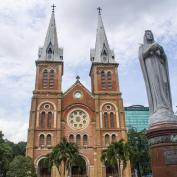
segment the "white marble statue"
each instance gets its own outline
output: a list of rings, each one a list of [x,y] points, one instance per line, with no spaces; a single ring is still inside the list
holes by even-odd
[[[150,30],[146,30],[145,32],[144,39],[144,44],[141,45],[139,49],[139,58],[145,82],[149,105],[150,113],[150,117],[149,122],[150,126],[161,123],[168,123],[177,122],[177,119],[173,112],[172,105],[171,93],[170,88],[170,84],[168,66],[167,58],[164,51],[162,46],[155,42],[154,39],[152,32]]]

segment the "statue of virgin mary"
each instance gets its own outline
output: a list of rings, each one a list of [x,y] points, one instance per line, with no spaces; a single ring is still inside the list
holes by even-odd
[[[177,119],[173,112],[172,105],[172,101],[170,88],[170,84],[168,66],[167,58],[164,51],[162,46],[155,42],[154,39],[152,32],[150,30],[146,30],[145,32],[144,39],[144,44],[141,45],[139,49],[139,59],[144,78],[145,82],[148,99],[150,112],[150,117],[149,122],[150,126],[159,123],[177,122]]]

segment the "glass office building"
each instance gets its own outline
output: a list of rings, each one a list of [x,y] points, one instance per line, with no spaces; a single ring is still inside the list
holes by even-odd
[[[141,105],[131,105],[133,106],[125,107],[125,111],[126,125],[127,129],[133,128],[137,130],[138,131],[140,131],[148,128],[149,111],[149,107],[145,107]]]

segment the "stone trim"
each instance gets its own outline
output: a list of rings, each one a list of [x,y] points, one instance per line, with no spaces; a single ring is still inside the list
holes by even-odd
[[[175,133],[174,135],[170,135],[160,136],[152,138],[149,139],[148,144],[151,146],[156,144],[169,143],[177,143],[177,136]]]

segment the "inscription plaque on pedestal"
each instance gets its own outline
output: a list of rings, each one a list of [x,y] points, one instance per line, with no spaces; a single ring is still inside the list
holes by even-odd
[[[174,150],[167,150],[164,152],[165,158],[165,164],[168,165],[176,165],[177,163],[177,149],[172,149]]]

